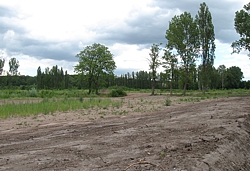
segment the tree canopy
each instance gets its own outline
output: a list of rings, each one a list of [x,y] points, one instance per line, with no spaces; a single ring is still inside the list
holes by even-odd
[[[9,61],[9,73],[12,75],[17,75],[18,73],[18,69],[20,65],[19,66],[19,61],[15,58],[11,58]]]
[[[74,67],[74,71],[80,75],[84,75],[87,77],[84,77],[88,83],[89,93],[90,94],[91,93],[93,89],[95,89],[95,93],[98,94],[99,87],[103,85],[105,81],[104,77],[106,77],[109,75],[113,75],[113,71],[114,71],[116,67],[115,62],[113,59],[113,54],[107,49],[109,48],[105,46],[100,44],[94,43],[93,45],[85,47],[84,50],[80,51],[81,52],[75,56],[79,59],[79,63]]]
[[[213,66],[215,55],[215,42],[214,44],[215,39],[214,26],[212,22],[212,17],[208,7],[205,2],[204,2],[200,4],[200,10],[199,10],[197,15],[196,16],[196,21],[198,26],[199,34],[200,52],[201,62],[202,60],[201,67],[201,71],[200,76],[202,87],[203,94],[205,94],[206,88],[207,87],[210,80],[209,75],[210,75],[211,67]]]
[[[195,56],[196,58],[199,50],[200,43],[199,45],[199,33],[198,29],[197,24],[192,17],[190,13],[186,12],[184,12],[184,13],[178,16],[174,16],[170,22],[169,24],[169,28],[166,32],[165,38],[168,40],[167,47],[167,48],[176,50],[181,59],[182,67],[184,72],[182,72],[183,74],[182,80],[184,85],[184,89],[183,94],[185,95],[187,87],[187,85],[189,81],[189,73],[190,69],[194,64],[195,66]]]
[[[3,72],[3,68],[5,63],[5,59],[0,59],[0,74],[1,76]]]
[[[150,58],[148,59],[149,61],[149,65],[150,69],[152,72],[152,90],[151,95],[154,95],[155,84],[156,80],[157,69],[161,64],[159,55],[160,51],[159,45],[161,44],[153,44],[150,49],[150,53],[149,54]]]
[[[240,35],[240,39],[233,42],[231,46],[232,46],[233,50],[233,53],[238,53],[243,49],[248,50],[246,51],[250,52],[250,1],[248,4],[244,5],[243,9],[239,11],[238,10],[235,14],[234,24],[236,32]]]

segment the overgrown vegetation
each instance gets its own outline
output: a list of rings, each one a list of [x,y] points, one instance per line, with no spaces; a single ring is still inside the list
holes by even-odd
[[[111,90],[111,92],[109,94],[110,97],[120,97],[127,96],[127,94],[123,89],[119,87],[120,88],[118,88]]]
[[[61,112],[65,112],[70,110],[75,111],[81,109],[86,109],[98,107],[99,108],[106,109],[110,106],[120,106],[120,102],[118,101],[113,101],[110,99],[105,98],[101,98],[71,99],[67,98],[61,99],[51,99],[45,98],[40,102],[36,102],[28,101],[24,103],[17,103],[11,102],[13,103],[5,102],[0,105],[0,118],[5,118],[18,115],[19,116],[29,116],[32,114],[36,115],[40,113],[42,113],[46,115],[55,113],[57,111]]]
[[[5,90],[0,92],[0,97],[1,101],[0,108],[0,118],[5,118],[13,116],[27,116],[41,114],[53,114],[58,111],[61,112],[81,110],[83,109],[90,110],[105,110],[110,109],[112,114],[117,115],[115,114],[124,115],[130,112],[140,112],[153,111],[158,110],[157,103],[159,104],[159,100],[155,102],[151,100],[149,101],[145,98],[133,99],[135,98],[127,99],[123,98],[119,99],[113,99],[110,97],[117,97],[121,96],[126,95],[126,91],[132,92],[143,93],[147,93],[150,95],[152,89],[139,90],[129,89],[125,87],[113,87],[109,94],[104,95],[100,96],[94,95],[88,95],[87,91],[73,90],[42,90],[38,91],[34,88],[30,90]],[[222,97],[243,96],[250,95],[250,90],[245,89],[225,90],[212,90],[208,91],[204,96],[201,91],[194,91],[188,90],[185,97],[182,96],[182,90],[173,89],[173,93],[170,97],[168,90],[156,90],[160,93],[155,96],[167,97],[161,102],[162,106],[170,106],[174,103],[178,103],[199,102],[203,100],[210,99],[214,99]],[[126,110],[120,109],[123,105],[127,106]],[[178,97],[178,100],[171,100],[171,97]],[[102,114],[103,118],[106,112],[100,111]],[[18,102],[13,101],[16,99],[22,100]],[[145,106],[150,106],[150,109],[146,109]]]

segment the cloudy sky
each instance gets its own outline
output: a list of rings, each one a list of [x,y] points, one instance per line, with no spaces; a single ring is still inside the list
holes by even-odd
[[[169,22],[174,15],[178,15],[186,11],[191,13],[194,18],[199,9],[200,5],[203,1],[193,0],[178,0],[174,1],[170,0],[7,0],[0,0],[0,58],[6,58],[5,70],[8,70],[8,61],[11,57],[15,57],[20,62],[19,72],[23,75],[28,75],[35,76],[37,69],[40,65],[42,69],[56,65],[68,71],[68,73],[73,74],[73,68],[77,63],[78,59],[75,57],[84,47],[95,43],[99,43],[107,46],[114,55],[114,59],[117,66],[116,74],[149,69],[147,59],[149,55],[150,46],[154,43],[161,43],[166,44],[165,33],[168,28]],[[241,10],[248,0],[210,0],[206,2],[212,15],[215,29],[216,43],[216,53],[215,68],[223,64],[227,67],[234,66],[239,66],[242,70],[244,74],[245,80],[250,80],[250,61],[246,52],[231,55],[232,50],[230,47],[231,43],[239,38],[234,28],[234,21],[235,11]]]

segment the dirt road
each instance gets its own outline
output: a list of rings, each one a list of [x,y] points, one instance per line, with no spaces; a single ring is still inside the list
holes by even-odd
[[[250,170],[250,97],[235,97],[229,98],[217,99],[199,102],[182,104],[171,106],[166,106],[159,111],[133,114],[129,115],[112,117],[86,122],[79,122],[71,121],[62,124],[52,122],[42,126],[29,128],[29,127],[16,130],[1,130],[0,135],[0,170],[5,170],[9,171],[18,170],[71,170],[102,171],[125,170],[129,171],[136,170],[164,170],[187,171],[191,170],[198,171],[221,170]]]

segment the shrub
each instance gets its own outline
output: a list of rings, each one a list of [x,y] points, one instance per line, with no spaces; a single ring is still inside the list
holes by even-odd
[[[165,102],[165,106],[170,106],[171,105],[171,101],[168,95]]]
[[[37,90],[35,88],[31,88],[33,89],[29,90],[29,96],[32,97],[37,97],[38,95]]]
[[[127,96],[127,94],[124,90],[120,89],[114,89],[116,90],[112,90],[109,94],[110,97],[120,97]]]

